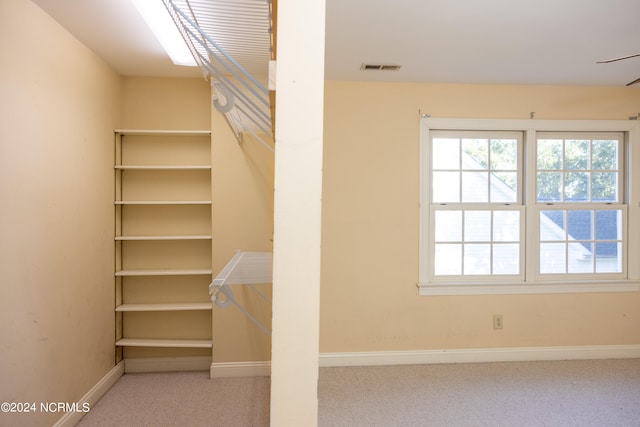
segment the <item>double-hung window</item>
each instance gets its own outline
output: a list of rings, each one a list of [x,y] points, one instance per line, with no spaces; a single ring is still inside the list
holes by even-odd
[[[431,233],[433,237],[433,277],[447,280],[464,278],[481,280],[486,276],[495,276],[495,280],[522,280],[523,229],[520,225],[523,219],[521,182],[522,178],[522,133],[513,132],[469,131],[450,132],[446,131],[434,131],[431,136]]]
[[[640,192],[628,185],[638,160],[631,156],[630,143],[638,139],[640,130],[636,124],[625,121],[584,122],[580,121],[462,120],[424,118],[422,122],[421,153],[420,294],[584,292],[639,289],[639,267],[628,264],[629,257],[638,255],[638,245],[630,243],[630,235],[638,236],[638,200]]]

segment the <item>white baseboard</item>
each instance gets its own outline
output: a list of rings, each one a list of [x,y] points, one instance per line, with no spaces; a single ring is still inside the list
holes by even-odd
[[[85,403],[88,403],[89,407],[93,407],[97,402],[117,381],[124,373],[124,363],[120,362],[112,369],[78,401],[78,407],[83,408]],[[74,427],[86,413],[73,411],[65,413],[54,425],[54,427]]]
[[[211,363],[210,370],[210,377],[213,378],[243,377],[264,376],[270,376],[271,366],[271,361],[259,361],[257,362],[240,362],[218,363]]]
[[[124,373],[130,373],[165,372],[190,371],[208,371],[212,360],[212,356],[184,356],[182,357],[166,357],[144,358],[134,358],[124,359]]]
[[[356,352],[324,353],[320,354],[320,367],[369,366],[422,364],[468,363],[531,361],[604,359],[631,358],[640,358],[640,345],[612,345],[610,346],[582,346],[498,348],[435,350],[373,352]]]
[[[611,345],[609,346],[576,346],[542,347],[494,348],[466,349],[364,352],[349,352],[321,353],[319,357],[319,364],[321,368],[328,367],[404,365],[425,364],[470,363],[569,360],[608,359],[640,358],[640,345]],[[212,363],[210,369],[210,378],[258,376],[270,376],[270,361],[261,362]]]

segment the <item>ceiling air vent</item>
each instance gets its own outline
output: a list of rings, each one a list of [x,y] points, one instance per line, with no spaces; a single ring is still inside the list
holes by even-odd
[[[378,64],[362,64],[361,66],[361,70],[369,70],[390,71],[396,71],[400,70],[401,66],[401,65]]]

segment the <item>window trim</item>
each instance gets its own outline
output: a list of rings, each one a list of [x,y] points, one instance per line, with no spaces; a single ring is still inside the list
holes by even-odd
[[[537,132],[624,132],[625,164],[624,202],[627,210],[627,235],[623,237],[626,245],[625,259],[631,260],[640,258],[640,239],[631,239],[627,236],[640,236],[640,185],[631,185],[635,182],[640,182],[640,124],[633,120],[574,120],[458,119],[421,117],[420,122],[420,183],[419,278],[418,286],[420,295],[524,294],[640,291],[640,263],[629,262],[626,271],[626,278],[605,280],[596,278],[580,279],[572,277],[565,280],[550,279],[545,280],[527,270],[533,267],[536,257],[532,254],[530,242],[535,242],[534,227],[527,227],[525,239],[525,277],[524,281],[508,282],[473,281],[445,282],[431,280],[430,269],[431,252],[429,235],[431,216],[430,185],[430,132],[446,130],[459,131],[471,130],[480,131],[510,131],[523,132],[525,163],[526,170],[535,170],[535,142]],[[524,205],[536,206],[535,180],[524,180]]]

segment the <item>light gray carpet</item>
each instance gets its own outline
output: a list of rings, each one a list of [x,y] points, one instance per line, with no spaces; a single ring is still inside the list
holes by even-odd
[[[209,380],[209,372],[198,372],[125,374],[82,419],[77,426],[167,427],[232,426],[269,426],[269,394],[270,382],[268,377],[259,377]]]
[[[320,424],[324,426],[457,426],[518,426],[572,426],[589,427],[640,426],[640,360],[609,361],[501,363],[365,368],[336,368],[322,371],[320,392]]]
[[[640,359],[612,360],[498,363],[370,367],[321,368],[319,385],[319,426],[326,427],[382,426],[386,427],[433,426],[462,427],[528,426],[625,427],[640,426]],[[265,377],[209,380],[207,372],[184,373],[126,374],[91,410],[78,426],[222,426],[226,427],[269,426],[269,379]]]

